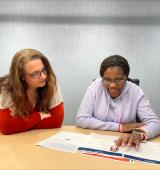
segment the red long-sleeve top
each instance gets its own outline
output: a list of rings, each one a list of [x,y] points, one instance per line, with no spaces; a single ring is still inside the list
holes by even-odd
[[[25,118],[14,116],[11,113],[11,112],[8,108],[4,109],[0,109],[0,129],[1,133],[6,134],[4,135],[10,134],[22,132],[33,129],[50,128],[57,128],[61,127],[64,117],[64,105],[65,104],[61,103],[60,104],[50,110],[50,112],[51,116],[43,119],[41,121],[40,113],[38,112],[34,112],[29,116]]]

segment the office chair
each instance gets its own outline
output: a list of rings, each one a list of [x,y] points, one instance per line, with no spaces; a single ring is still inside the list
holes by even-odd
[[[130,79],[128,80],[134,83],[139,86],[140,82],[140,80],[138,79]]]

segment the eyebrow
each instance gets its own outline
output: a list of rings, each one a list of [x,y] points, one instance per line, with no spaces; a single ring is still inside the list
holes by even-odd
[[[36,72],[40,72],[47,67],[44,67],[40,70],[36,70],[30,73],[31,74],[35,73]]]
[[[119,76],[118,78],[118,76],[113,79],[120,79],[124,77],[120,76],[122,77]],[[109,77],[103,77],[103,79],[112,79]]]

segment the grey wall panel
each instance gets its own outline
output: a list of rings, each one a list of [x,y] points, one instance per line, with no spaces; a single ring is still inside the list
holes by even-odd
[[[92,82],[92,79],[99,77],[99,67],[102,60],[106,57],[112,54],[120,54],[127,58],[131,67],[131,71],[130,78],[140,78],[140,84],[148,96],[156,113],[160,116],[160,95],[159,91],[160,73],[159,65],[160,61],[160,50],[159,46],[160,42],[160,1],[154,0],[68,0],[0,0],[0,57],[1,61],[0,66],[0,76],[7,74],[11,60],[15,52],[23,48],[35,48],[43,52],[49,59],[58,78],[63,94],[65,105],[65,124],[74,124],[76,112],[88,85]]]

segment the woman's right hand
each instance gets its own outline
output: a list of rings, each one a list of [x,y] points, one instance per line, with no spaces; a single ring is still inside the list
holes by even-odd
[[[144,123],[125,123],[127,124],[122,124],[121,132],[129,132],[137,128],[139,128],[145,125]]]
[[[122,136],[116,141],[116,145],[117,147],[124,146],[122,147],[126,146],[129,146],[134,145],[138,150],[141,140],[142,142],[141,135],[139,133],[135,133],[134,132],[130,133],[126,133],[122,134]]]

